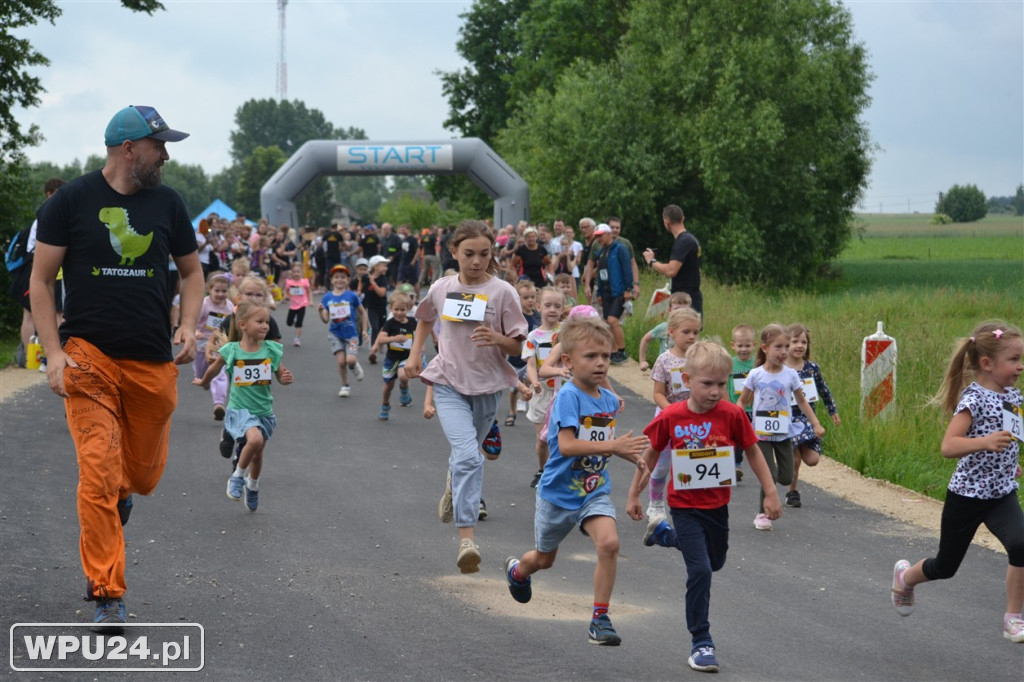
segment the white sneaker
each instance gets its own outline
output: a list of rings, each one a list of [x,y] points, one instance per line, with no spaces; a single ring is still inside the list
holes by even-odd
[[[914,607],[914,588],[904,588],[901,579],[903,573],[912,566],[907,560],[900,560],[895,563],[893,571],[893,576],[890,596],[892,605],[901,616],[908,616],[912,614]]]
[[[299,338],[295,338],[293,342],[293,345],[297,347],[300,346],[301,346],[301,341]]]
[[[651,500],[649,503],[646,514],[652,527],[662,520],[667,520],[667,512],[664,500],[656,501]]]
[[[358,382],[359,381],[363,381],[365,375],[363,369],[358,361],[357,361],[351,369]]]
[[[349,385],[342,385],[338,393],[338,397],[349,397],[350,393],[350,389]]]
[[[755,516],[754,523],[754,527],[759,530],[763,530],[768,531],[772,530],[772,522],[767,515],[763,513],[760,513]]]
[[[1024,620],[1016,618],[1010,618],[1004,622],[1004,627],[1003,636],[1012,642],[1019,643],[1024,643]]]

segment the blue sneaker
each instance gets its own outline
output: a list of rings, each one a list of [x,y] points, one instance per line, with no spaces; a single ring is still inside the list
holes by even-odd
[[[91,628],[95,631],[107,633],[118,634],[124,632],[124,627],[118,627],[126,622],[126,610],[122,599],[101,599],[97,601],[93,624],[100,625],[104,626]]]
[[[399,403],[401,407],[407,407],[412,404],[412,398],[409,389],[400,387],[400,396]]]
[[[649,523],[646,531],[643,537],[643,544],[648,547],[656,545],[671,548],[675,548],[677,544],[677,537],[673,527],[667,520],[661,519],[655,524]]]
[[[527,577],[525,581],[521,582],[516,581],[512,576],[512,570],[519,564],[519,560],[515,557],[509,556],[505,562],[505,573],[510,593],[515,600],[520,603],[527,603],[531,600],[532,596],[531,578]]]
[[[122,527],[126,525],[129,519],[133,506],[133,498],[129,493],[128,497],[118,501],[117,506],[120,522]]]
[[[695,648],[689,657],[688,663],[691,668],[698,671],[707,672],[718,672],[719,666],[715,653],[715,646],[703,645]]]
[[[589,637],[588,642],[592,644],[610,646],[617,646],[622,642],[614,628],[607,614],[603,614],[592,619],[589,630]]]
[[[254,513],[257,510],[259,497],[259,490],[252,490],[245,486],[245,500],[247,508]]]
[[[380,412],[378,416],[380,421],[388,421],[389,418],[390,406],[389,404],[382,404]]]
[[[244,479],[241,477],[232,475],[227,482],[227,486],[226,493],[229,498],[234,501],[239,501],[241,498],[244,485]]]
[[[497,421],[495,420],[490,430],[484,440],[482,444],[484,452],[492,457],[496,457],[500,455],[502,448],[501,436]]]

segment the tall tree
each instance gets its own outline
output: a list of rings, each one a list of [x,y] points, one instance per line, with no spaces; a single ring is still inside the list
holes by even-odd
[[[443,125],[464,137],[478,137],[493,146],[498,133],[505,129],[507,121],[536,89],[551,90],[560,74],[577,59],[598,63],[614,58],[616,43],[627,27],[624,19],[629,0],[480,0],[461,16],[465,19],[456,48],[469,65],[458,71],[440,73],[443,91],[449,102],[449,114]],[[428,185],[435,196],[474,207],[481,214],[490,214],[491,199],[463,176],[434,176]]]
[[[954,222],[961,223],[972,222],[983,218],[987,213],[987,208],[985,194],[975,185],[969,184],[964,186],[954,185],[944,194],[941,193],[934,212],[948,215]]]
[[[288,158],[280,148],[275,145],[267,147],[257,147],[249,152],[241,164],[242,170],[238,180],[235,203],[233,207],[236,211],[243,212],[251,216],[260,215],[260,192],[266,181],[286,162]]]
[[[725,281],[794,282],[794,273],[810,273],[840,252],[849,237],[854,206],[865,184],[870,165],[868,132],[860,118],[869,101],[866,89],[871,79],[863,46],[853,39],[850,13],[826,0],[752,0],[742,3],[709,3],[698,0],[636,0],[627,16],[628,30],[620,42],[614,61],[593,65],[577,61],[562,74],[552,94],[534,92],[498,140],[497,150],[530,183],[532,211],[575,215],[614,212],[624,216],[627,235],[646,233],[640,243],[668,247],[668,238],[660,223],[660,208],[669,203],[681,204],[688,216],[688,226],[702,241],[705,269]]]
[[[1024,215],[1024,184],[1019,184],[1016,190],[1016,192],[1013,198],[1012,203],[1014,211],[1014,215],[1020,216]]]
[[[196,164],[182,164],[171,159],[163,167],[163,181],[181,195],[190,216],[195,216],[207,206],[214,198],[211,192],[209,179],[200,165]]]
[[[308,141],[324,139],[366,139],[365,131],[356,127],[336,128],[318,109],[310,109],[301,101],[253,100],[244,103],[236,112],[235,119],[237,129],[231,133],[231,155],[236,164],[243,164],[257,148],[277,147],[288,158]],[[332,186],[327,178],[319,178],[296,201],[301,224],[328,225],[332,217],[334,202]],[[257,190],[255,203],[250,205],[252,196],[238,196],[236,202],[247,206],[252,215],[259,215],[260,209]],[[260,181],[260,186],[273,174],[275,168]],[[247,185],[255,180],[251,177],[246,179]]]

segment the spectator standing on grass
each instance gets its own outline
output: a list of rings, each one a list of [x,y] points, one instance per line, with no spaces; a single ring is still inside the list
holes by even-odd
[[[669,205],[664,208],[662,216],[664,226],[673,235],[673,245],[667,262],[659,261],[652,248],[648,247],[642,254],[646,263],[658,274],[670,278],[670,289],[672,293],[681,291],[691,295],[691,307],[703,315],[703,301],[700,286],[701,281],[700,274],[701,248],[698,240],[686,230],[684,213],[679,206]]]
[[[191,363],[196,351],[195,324],[203,297],[203,278],[191,222],[181,196],[161,183],[161,167],[169,158],[164,143],[184,140],[188,134],[171,129],[152,106],[129,106],[116,113],[105,130],[106,158],[105,166],[66,185],[40,209],[36,252],[31,281],[31,301],[39,334],[49,361],[47,373],[50,390],[64,398],[68,425],[77,453],[79,480],[77,491],[81,558],[87,581],[86,598],[98,602],[93,621],[115,627],[125,622],[125,544],[122,526],[127,523],[133,504],[132,493],[151,494],[160,480],[166,460],[171,417],[177,402],[177,364]],[[182,351],[173,356],[168,272],[170,256],[180,272],[181,324],[172,338]],[[64,323],[57,329],[53,299],[56,274],[62,266],[68,284]]]

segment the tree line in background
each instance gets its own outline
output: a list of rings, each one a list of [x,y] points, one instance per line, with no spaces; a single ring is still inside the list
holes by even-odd
[[[817,271],[841,253],[851,235],[854,211],[867,182],[873,147],[862,118],[872,78],[864,45],[854,40],[850,12],[831,0],[751,0],[741,3],[709,3],[703,0],[477,0],[465,14],[456,49],[469,65],[458,71],[438,73],[450,108],[444,125],[458,136],[483,138],[530,184],[533,220],[622,217],[625,235],[638,244],[668,252],[669,239],[660,222],[662,206],[683,205],[688,227],[702,241],[705,272],[724,282],[784,286]],[[250,216],[260,215],[259,192],[264,182],[306,141],[317,139],[368,139],[362,128],[337,126],[300,101],[250,100],[238,107],[230,139],[231,165],[210,177],[200,166],[167,162],[163,180],[180,192],[192,216],[217,197]],[[7,3],[0,32],[0,184],[0,239],[5,240],[31,221],[47,177],[70,179],[104,165],[100,154],[63,166],[28,162],[23,151],[41,139],[37,127],[20,128],[12,113],[13,106],[36,107],[44,87],[25,70],[49,63],[11,30],[58,18],[61,11],[53,0]],[[327,226],[341,204],[362,220],[385,220],[421,226],[492,214],[491,199],[463,176],[395,177],[352,176],[319,179],[296,201],[301,223]],[[937,208],[951,217],[990,209],[1024,214],[1024,185],[1014,197],[986,197],[970,184],[944,192]],[[152,13],[164,9],[157,0],[120,0],[127,9]],[[5,330],[17,310],[0,310]]]

